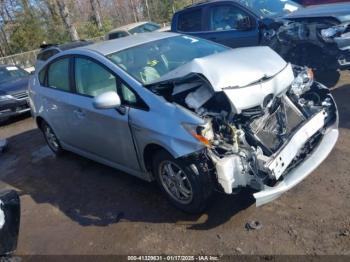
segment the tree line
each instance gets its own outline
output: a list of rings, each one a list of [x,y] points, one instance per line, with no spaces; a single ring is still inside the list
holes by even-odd
[[[112,29],[125,24],[141,21],[150,20],[161,24],[170,23],[173,12],[197,1],[193,0],[0,0],[0,56],[6,56],[36,49],[43,43],[61,43],[83,39],[88,39],[101,36]]]

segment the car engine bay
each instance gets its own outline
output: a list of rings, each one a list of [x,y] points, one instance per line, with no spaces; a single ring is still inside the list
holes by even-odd
[[[163,97],[168,101],[189,109],[203,120],[205,124],[198,126],[183,124],[184,128],[203,144],[207,147],[204,151],[208,167],[216,177],[217,189],[231,195],[237,188],[249,186],[257,190],[262,190],[265,185],[272,186],[282,179],[286,173],[305,159],[317,145],[326,129],[336,121],[336,106],[328,89],[322,85],[313,81],[313,75],[311,70],[305,67],[293,66],[294,80],[283,93],[267,95],[260,104],[250,108],[239,110],[235,109],[225,92],[215,92],[209,83],[203,75],[192,73],[183,78],[167,81],[150,86],[151,91]],[[262,85],[269,79],[261,79],[258,83]]]
[[[275,22],[271,24],[265,25],[262,31],[262,44],[268,45],[282,56],[291,61],[297,64],[302,64],[309,63],[309,66],[322,67],[321,61],[325,59],[333,63],[326,63],[328,70],[330,66],[336,68],[350,65],[349,51],[350,49],[350,22],[345,22],[341,23],[335,19],[317,18],[311,19],[299,19],[293,20],[281,19],[279,22]]]

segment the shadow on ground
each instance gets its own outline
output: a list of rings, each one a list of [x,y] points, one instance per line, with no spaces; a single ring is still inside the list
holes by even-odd
[[[350,105],[349,101],[350,97],[350,83],[338,87],[335,89],[331,91],[335,99],[338,106],[339,116],[340,121],[339,122],[339,127],[341,128],[345,128],[350,129]]]
[[[156,223],[176,223],[188,225],[189,229],[202,230],[213,228],[224,223],[243,210],[252,205],[254,201],[249,191],[243,191],[239,194],[230,196],[218,194],[214,194],[209,203],[208,208],[204,214],[196,215],[185,214],[170,205],[161,194],[157,186],[153,183],[148,183],[114,169],[96,163],[71,153],[59,158],[53,156],[46,145],[40,132],[34,129],[9,138],[9,151],[0,157],[0,180],[19,190],[21,195],[28,195],[37,203],[47,203],[56,207],[68,217],[83,226],[106,226],[120,221]],[[340,128],[350,128],[350,103],[348,103],[350,95],[350,83],[331,90],[339,106],[340,122]]]
[[[47,203],[56,207],[71,219],[83,226],[105,226],[122,221],[157,223],[183,223],[191,229],[203,230],[215,227],[224,223],[236,214],[254,203],[252,196],[248,192],[244,191],[237,195],[229,196],[221,194],[214,194],[205,213],[198,215],[190,215],[183,213],[170,205],[155,184],[146,182],[111,168],[96,163],[71,153],[58,158],[52,155],[38,130],[31,130],[9,139],[9,151],[0,158],[0,180],[18,189],[21,195],[28,195],[37,203]]]
[[[3,120],[2,118],[0,121],[0,127],[4,126],[9,125],[22,120],[31,116],[31,113],[29,112],[16,116],[12,116],[14,117],[7,118]]]

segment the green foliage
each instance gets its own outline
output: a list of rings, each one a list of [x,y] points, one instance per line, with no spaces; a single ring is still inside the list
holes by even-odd
[[[15,23],[11,25],[11,33],[9,39],[9,45],[12,53],[22,52],[32,50],[39,47],[41,43],[45,40],[46,34],[39,21],[35,16],[25,15],[17,18]]]
[[[103,21],[103,30],[101,31],[99,31],[95,22],[91,20],[87,22],[79,24],[77,28],[78,33],[81,39],[88,39],[98,37],[103,35],[107,32],[113,29],[112,24],[110,20]]]

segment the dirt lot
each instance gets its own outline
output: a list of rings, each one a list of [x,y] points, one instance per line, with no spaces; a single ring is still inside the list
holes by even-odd
[[[72,154],[56,159],[46,146],[43,138],[31,118],[20,118],[0,128],[0,137],[9,138],[10,147],[8,152],[0,156],[0,187],[13,187],[21,193],[22,215],[18,249],[17,254],[241,254],[350,254],[350,73],[346,71],[332,91],[338,103],[340,114],[340,137],[336,147],[326,161],[306,180],[274,202],[259,208],[255,208],[253,198],[246,191],[234,196],[214,195],[206,212],[199,216],[187,215],[170,206],[155,185],[147,183],[120,172]],[[260,230],[247,231],[245,227],[246,221],[259,220],[263,226]]]

